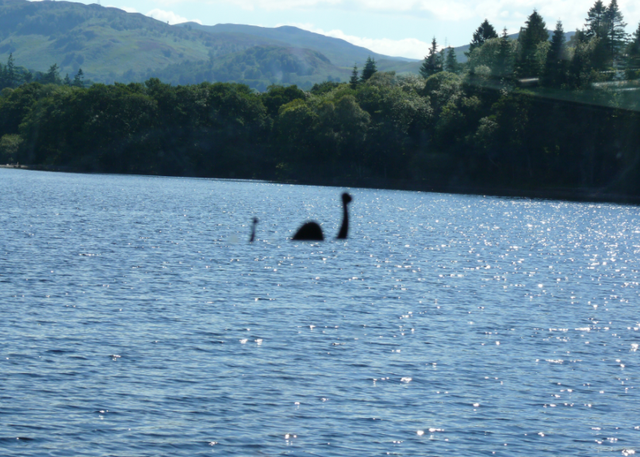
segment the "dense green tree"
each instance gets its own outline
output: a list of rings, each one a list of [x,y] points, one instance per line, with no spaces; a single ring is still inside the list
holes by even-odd
[[[59,72],[59,68],[57,64],[53,64],[45,74],[43,74],[39,81],[45,84],[60,84],[61,82]]]
[[[424,59],[423,63],[420,69],[420,73],[425,79],[432,75],[443,71],[443,67],[442,56],[438,51],[438,47],[437,42],[435,36],[432,41],[431,47],[429,49],[428,54]]]
[[[360,80],[358,76],[358,70],[357,65],[354,64],[354,65],[350,79],[349,83],[351,88],[354,90],[356,89]]]
[[[570,42],[571,58],[568,67],[567,82],[570,88],[577,89],[586,88],[593,81],[595,73],[593,60],[597,53],[598,47],[600,43],[600,39],[596,37],[589,38],[586,33],[577,29]]]
[[[3,73],[3,78],[2,87],[15,87],[18,83],[18,78],[15,69],[14,61],[12,53],[10,53],[7,62],[6,66]]]
[[[627,48],[627,66],[628,76],[633,78],[637,78],[640,74],[640,23],[638,27],[632,36]]]
[[[15,134],[7,134],[0,137],[0,164],[12,164],[17,162],[19,148],[23,141],[19,135]]]
[[[309,92],[315,95],[322,95],[333,90],[341,84],[341,83],[334,81],[324,81],[326,82],[318,83],[314,84]]]
[[[469,68],[472,75],[477,73],[479,67],[485,67],[490,70],[490,77],[496,79],[510,78],[512,73],[514,50],[516,43],[505,37],[487,40],[482,47],[476,48],[469,57]]]
[[[552,37],[550,47],[546,57],[546,60],[541,80],[542,84],[549,87],[559,88],[566,82],[567,60],[565,45],[566,40],[565,35],[561,21],[558,21]]]
[[[457,57],[455,51],[453,47],[449,47],[447,50],[445,59],[444,64],[444,71],[457,74],[460,72],[460,65],[458,62]]]
[[[77,73],[74,78],[72,85],[76,87],[80,87],[80,88],[84,87],[84,74],[81,68],[79,68]]]
[[[545,22],[538,12],[534,10],[527,20],[526,25],[521,31],[518,40],[519,45],[515,68],[517,76],[521,78],[538,76],[542,69],[540,64],[539,47],[540,43],[546,43],[548,39],[548,34]]]
[[[365,65],[362,71],[361,77],[361,81],[364,82],[366,81],[374,75],[377,71],[375,60],[370,57],[368,57],[366,61]]]
[[[486,18],[474,33],[472,40],[470,43],[468,51],[466,53],[468,57],[473,51],[475,49],[482,46],[487,40],[491,39],[498,38],[498,35],[495,29],[489,22]]]
[[[501,36],[494,70],[492,70],[494,75],[503,78],[512,78],[514,59],[515,54],[514,47],[516,43],[509,39],[507,31],[505,27]]]
[[[623,19],[623,16],[618,7],[617,0],[612,0],[606,10],[606,41],[608,49],[608,54],[609,60],[612,64],[616,64],[627,41],[627,35],[625,31],[626,24]]]
[[[607,8],[601,0],[596,0],[593,6],[589,9],[587,18],[586,19],[584,32],[588,38],[597,37],[603,39],[607,33]]]
[[[286,86],[272,85],[267,88],[267,91],[261,94],[261,100],[267,110],[268,115],[274,118],[278,115],[278,111],[280,107],[294,100],[299,99],[304,100],[306,97],[305,92],[299,89],[296,85]]]

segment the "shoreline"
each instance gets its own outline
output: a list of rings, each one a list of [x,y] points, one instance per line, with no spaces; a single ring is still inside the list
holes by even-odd
[[[190,176],[154,175],[138,174],[143,176],[187,177],[209,179],[229,179],[237,181],[260,181],[277,184],[306,185],[313,186],[391,190],[436,193],[446,193],[462,195],[487,196],[506,198],[521,198],[551,200],[592,203],[610,203],[632,205],[640,205],[640,195],[630,195],[608,192],[602,189],[573,188],[524,189],[497,187],[486,187],[470,185],[460,185],[444,183],[430,183],[408,180],[398,180],[378,178],[347,178],[296,180],[283,180],[256,178],[241,178],[212,176],[208,177]],[[59,167],[1,164],[0,168],[38,171],[89,174],[115,174],[111,173],[90,172]]]

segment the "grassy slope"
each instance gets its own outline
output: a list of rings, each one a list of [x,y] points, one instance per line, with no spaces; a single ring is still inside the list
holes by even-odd
[[[187,23],[195,29],[205,31],[214,35],[222,33],[240,33],[277,41],[285,43],[289,46],[309,49],[321,52],[335,65],[339,67],[352,68],[355,62],[362,66],[368,57],[373,57],[376,61],[385,60],[398,63],[413,60],[405,58],[385,56],[362,47],[356,46],[344,40],[326,36],[290,26],[272,28],[235,24],[220,24],[213,26],[205,26],[194,23]]]
[[[260,76],[261,85],[277,82],[290,82],[306,86],[330,78],[348,80],[354,61],[361,69],[368,56],[375,58],[380,70],[416,73],[420,62],[380,55],[340,40],[290,27],[270,29],[250,26],[223,25],[208,27],[186,24],[173,26],[136,13],[127,13],[119,9],[68,2],[29,2],[25,0],[0,0],[0,62],[5,62],[11,52],[17,65],[45,72],[52,64],[57,63],[63,75],[68,72],[72,77],[80,67],[89,79],[104,82],[138,80],[151,76],[172,73],[172,80],[187,79],[194,66],[206,67],[210,61],[218,75],[224,74],[224,65],[243,65],[252,47],[281,47],[280,56],[269,53],[265,61],[255,64],[263,70],[270,65],[274,69]],[[283,72],[277,69],[283,54],[289,54],[299,61],[297,66],[310,66],[314,71],[309,74],[290,73],[285,76],[286,81],[277,79]],[[229,68],[229,73],[238,74],[238,68]]]

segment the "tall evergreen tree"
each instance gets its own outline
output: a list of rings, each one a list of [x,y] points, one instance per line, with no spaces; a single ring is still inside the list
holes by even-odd
[[[592,73],[593,66],[594,48],[598,42],[598,38],[588,38],[586,31],[578,29],[571,39],[571,45],[573,49],[573,55],[571,61],[569,62],[567,80],[569,87],[576,89],[585,87],[589,84]]]
[[[355,63],[354,65],[350,79],[350,82],[349,82],[351,89],[355,90],[356,89],[359,82],[358,71],[357,65]]]
[[[549,37],[547,31],[545,22],[535,9],[526,22],[526,27],[521,30],[518,40],[519,42],[519,47],[516,65],[516,72],[519,77],[530,77],[539,76],[541,70],[536,57],[536,53],[538,45],[547,41]]]
[[[607,28],[606,24],[607,18],[607,9],[601,0],[596,0],[592,8],[588,12],[585,24],[585,33],[588,38],[597,37],[603,39],[606,35]]]
[[[420,69],[420,73],[425,79],[432,75],[443,71],[443,66],[442,57],[436,48],[438,48],[435,36],[432,41],[431,47],[429,49],[428,54],[424,59],[423,63]]]
[[[53,64],[50,68],[47,73],[42,76],[42,83],[45,84],[60,84],[59,68],[57,64]]]
[[[470,43],[468,51],[465,53],[468,57],[475,48],[482,46],[486,40],[499,37],[495,29],[489,22],[486,18],[474,33],[472,41]]]
[[[14,61],[12,53],[10,53],[5,70],[6,78],[5,76],[7,87],[13,87],[17,86],[18,81],[17,80],[17,75],[15,71]]]
[[[508,37],[507,29],[504,27],[502,35],[500,38],[500,44],[496,59],[495,71],[494,74],[499,77],[504,78],[508,78],[512,76],[513,68],[513,57],[514,59],[511,42]]]
[[[609,58],[612,64],[615,64],[620,56],[621,52],[625,45],[627,40],[627,35],[625,31],[626,24],[623,20],[623,16],[618,7],[617,0],[612,0],[606,10],[606,38],[609,54]]]
[[[589,61],[595,70],[603,70],[608,66],[609,58],[609,49],[607,36],[608,32],[607,17],[607,8],[601,0],[596,0],[593,6],[589,9],[587,18],[585,20],[584,38],[592,40],[590,47],[592,51]]]
[[[639,74],[640,70],[640,23],[638,27],[632,36],[627,48],[627,69],[630,74],[630,77],[634,77]]]
[[[460,66],[457,60],[457,56],[453,47],[449,47],[447,51],[446,56],[444,62],[444,70],[448,72],[458,74],[460,71]]]
[[[566,77],[567,65],[565,44],[566,40],[565,35],[561,21],[558,21],[551,42],[550,48],[547,55],[542,77],[542,84],[549,87],[559,88],[565,83]]]
[[[84,76],[83,72],[81,68],[79,68],[78,72],[75,76],[72,85],[76,87],[84,87]]]
[[[376,63],[375,65],[375,60],[370,57],[368,57],[362,72],[361,77],[361,81],[364,82],[366,81],[377,72]]]

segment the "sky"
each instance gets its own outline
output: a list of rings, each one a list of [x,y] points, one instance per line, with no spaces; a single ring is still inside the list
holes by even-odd
[[[517,32],[535,8],[545,19],[548,29],[554,29],[557,21],[561,20],[566,31],[582,28],[589,9],[596,0],[366,0],[100,0],[101,6],[111,6],[131,12],[138,12],[172,24],[193,21],[208,25],[223,23],[247,24],[268,27],[290,25],[329,36],[339,38],[381,54],[421,59],[427,54],[431,41],[435,37],[439,45],[461,46],[471,41],[473,33],[485,18],[500,32],[506,27],[509,33]],[[627,32],[634,32],[640,22],[640,0],[617,0],[627,25]],[[82,0],[81,3],[97,3],[99,0]],[[607,6],[610,0],[603,0]]]

